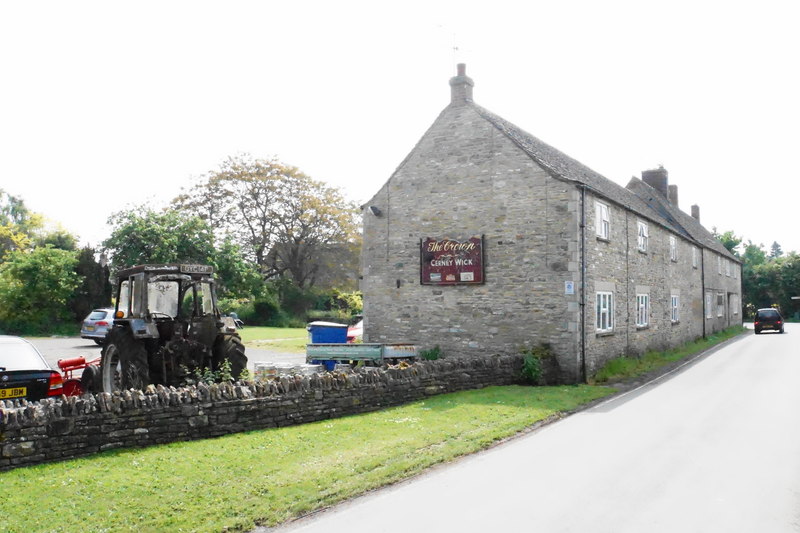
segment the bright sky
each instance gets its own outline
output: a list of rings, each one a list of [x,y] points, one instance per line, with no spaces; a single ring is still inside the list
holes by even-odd
[[[217,168],[228,156],[244,152],[263,158],[274,156],[315,178],[339,187],[355,202],[366,201],[381,187],[449,101],[449,83],[457,62],[466,62],[476,102],[622,185],[643,170],[663,164],[679,189],[680,208],[689,213],[691,204],[700,204],[703,225],[728,230],[767,247],[777,240],[785,251],[800,250],[800,232],[796,231],[799,171],[795,156],[800,145],[800,4],[797,0],[723,1],[434,1],[375,2],[329,1],[26,1],[0,0],[0,187],[94,246],[108,236],[107,216],[138,203],[162,207],[195,177]]]

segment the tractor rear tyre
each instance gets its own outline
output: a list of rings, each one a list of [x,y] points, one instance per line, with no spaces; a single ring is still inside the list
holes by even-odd
[[[247,366],[247,358],[245,355],[245,349],[240,337],[238,334],[226,334],[219,337],[216,341],[213,348],[213,370],[218,371],[226,359],[230,362],[231,369],[230,372],[234,379],[238,379],[241,373]]]
[[[148,367],[147,352],[141,342],[137,341],[129,330],[120,328],[114,330],[109,334],[107,342],[102,351],[101,359],[100,378],[102,391],[111,393],[117,391],[131,389],[143,390],[150,382]]]

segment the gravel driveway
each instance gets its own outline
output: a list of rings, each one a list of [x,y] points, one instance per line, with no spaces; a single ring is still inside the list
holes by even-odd
[[[27,339],[41,352],[52,368],[58,370],[57,360],[83,356],[88,360],[99,357],[102,348],[90,340],[82,339],[78,337],[52,337],[46,338],[32,337]],[[253,373],[255,362],[290,363],[297,364],[305,362],[305,354],[294,354],[282,352],[277,352],[260,348],[246,347],[245,351],[248,358],[248,367]]]

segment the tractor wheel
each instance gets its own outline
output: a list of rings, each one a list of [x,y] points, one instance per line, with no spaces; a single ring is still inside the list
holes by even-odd
[[[217,371],[226,359],[230,362],[231,368],[231,375],[237,380],[241,373],[247,366],[247,358],[245,355],[245,350],[240,337],[238,334],[227,334],[219,337],[214,344],[213,353],[213,370]]]
[[[100,391],[100,368],[96,365],[89,365],[85,367],[81,376],[81,384],[84,392],[94,393]]]
[[[126,329],[116,329],[109,334],[107,342],[102,351],[100,375],[101,387],[104,392],[111,392],[128,389],[136,389],[143,390],[150,383],[147,357],[147,353],[143,345],[133,337],[130,331]]]

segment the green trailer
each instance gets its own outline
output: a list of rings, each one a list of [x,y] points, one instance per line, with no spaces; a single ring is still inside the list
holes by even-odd
[[[362,363],[368,366],[380,366],[384,364],[396,364],[402,361],[413,362],[418,356],[418,346],[411,344],[350,343],[315,343],[306,345],[306,363],[325,365],[326,370],[330,371],[334,369],[336,364],[355,364]]]

